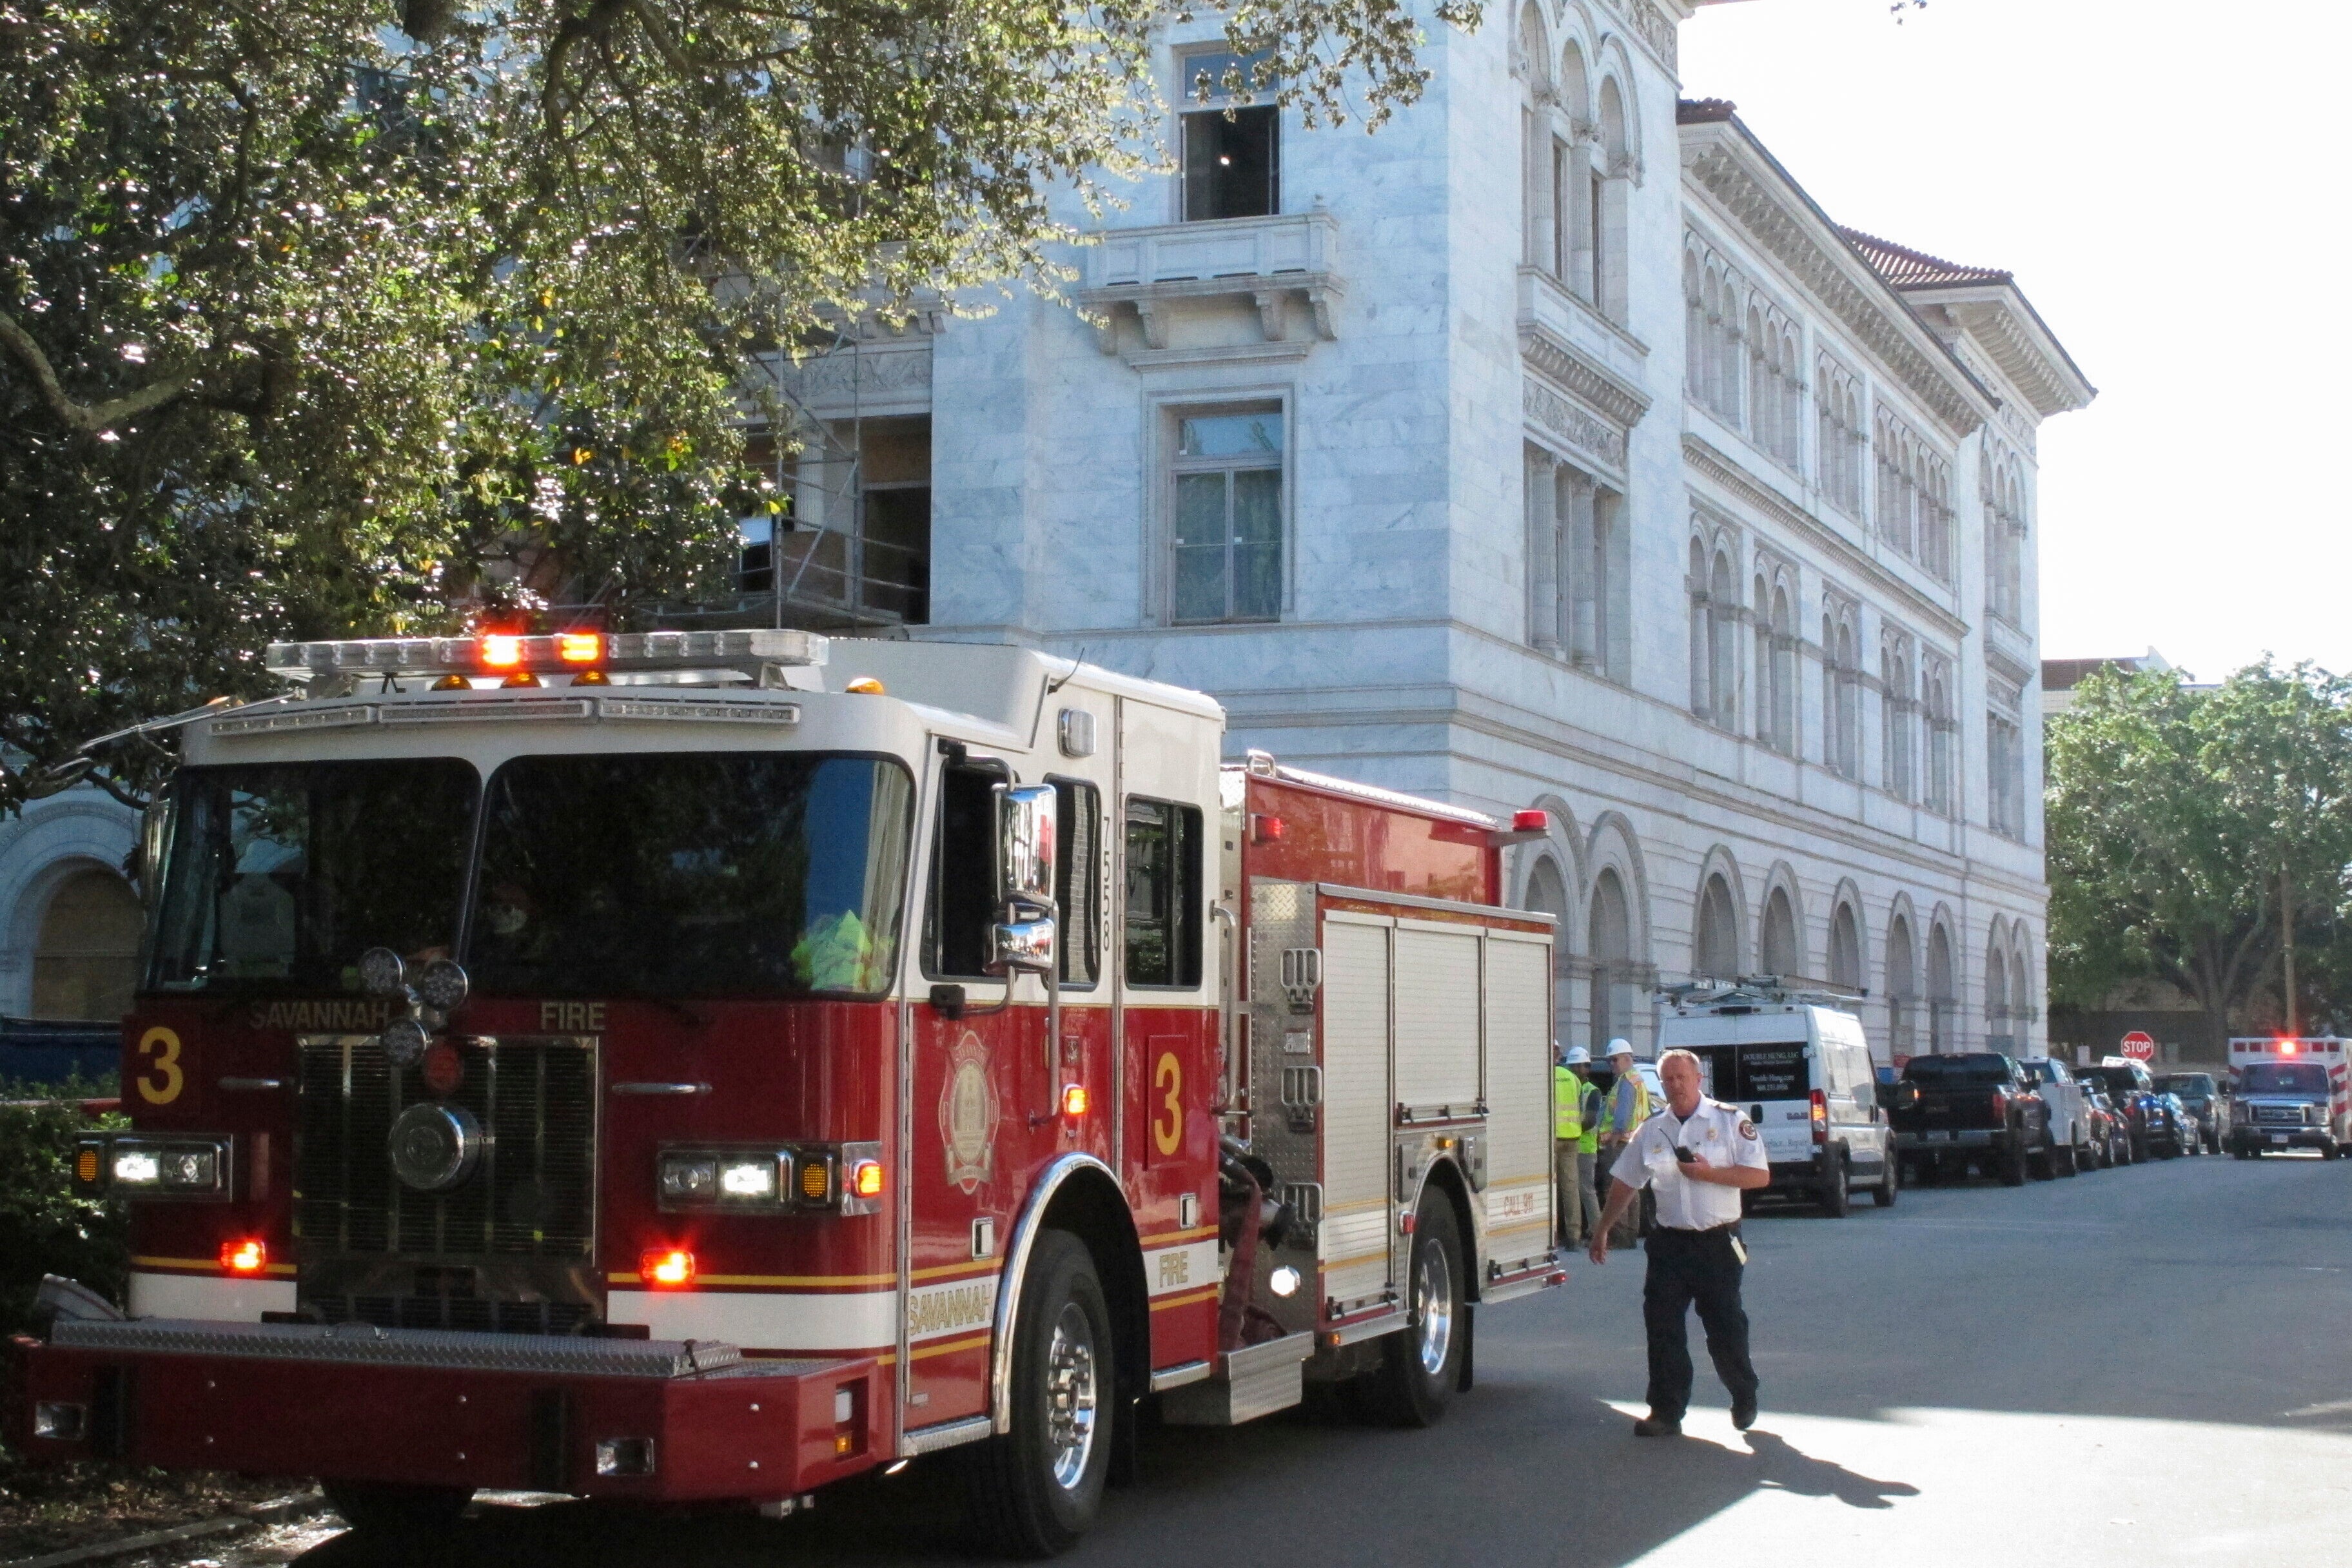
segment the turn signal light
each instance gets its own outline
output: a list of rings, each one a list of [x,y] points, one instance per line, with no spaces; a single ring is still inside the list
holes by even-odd
[[[1817,1144],[1826,1144],[1828,1132],[1828,1115],[1824,1090],[1814,1089],[1810,1094],[1811,1131],[1812,1141]]]
[[[100,1168],[100,1150],[94,1145],[86,1145],[78,1149],[76,1156],[76,1181],[82,1185],[92,1185],[98,1181]]]
[[[1072,1082],[1065,1087],[1061,1099],[1061,1110],[1064,1116],[1074,1119],[1085,1116],[1090,1108],[1090,1096],[1086,1085]]]
[[[692,1285],[696,1272],[696,1259],[690,1251],[676,1248],[646,1249],[641,1256],[639,1273],[643,1282],[659,1287],[681,1288]]]
[[[803,1163],[800,1178],[801,1191],[804,1199],[814,1202],[824,1201],[830,1194],[830,1170],[826,1163],[820,1159],[810,1159]]]
[[[851,1166],[847,1184],[848,1191],[857,1198],[870,1199],[881,1196],[885,1188],[885,1169],[880,1161],[858,1160]]]
[[[259,1275],[267,1268],[268,1255],[266,1245],[259,1239],[247,1238],[222,1243],[218,1257],[219,1266],[232,1274],[246,1276]]]

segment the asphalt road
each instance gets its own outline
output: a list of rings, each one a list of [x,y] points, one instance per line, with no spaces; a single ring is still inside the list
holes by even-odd
[[[1444,1563],[1467,1557],[1509,1564],[1868,1564],[2033,1560],[2059,1564],[2336,1559],[2352,1521],[2352,1162],[2201,1157],[2005,1189],[1984,1182],[1906,1193],[1892,1211],[1863,1204],[1843,1222],[1792,1212],[1750,1220],[1748,1289],[1765,1415],[1750,1434],[1734,1432],[1692,1326],[1701,1370],[1697,1404],[1678,1442],[1633,1439],[1643,1383],[1638,1252],[1575,1267],[1568,1288],[1493,1310],[1478,1323],[1477,1387],[1430,1432],[1374,1431],[1297,1415],[1232,1431],[1159,1430],[1146,1440],[1146,1482],[1112,1494],[1100,1531],[1066,1561],[1074,1564],[1279,1564],[1284,1568]],[[509,1567],[966,1564],[955,1494],[942,1465],[824,1495],[814,1514],[784,1521],[623,1517],[579,1505],[482,1506],[436,1562]],[[226,1568],[294,1559],[309,1568],[362,1568],[380,1561],[359,1542],[319,1525],[206,1553]]]

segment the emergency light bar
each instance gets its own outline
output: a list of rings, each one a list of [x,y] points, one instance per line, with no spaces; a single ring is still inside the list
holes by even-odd
[[[377,638],[268,645],[265,663],[269,674],[303,685],[344,676],[487,676],[539,675],[593,670],[606,672],[727,668],[757,679],[764,666],[824,666],[828,660],[827,638],[794,628],[617,634],[581,632],[528,636],[492,634],[459,637]]]

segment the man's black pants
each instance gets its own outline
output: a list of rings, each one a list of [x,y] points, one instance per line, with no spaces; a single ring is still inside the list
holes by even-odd
[[[1695,1375],[1685,1327],[1687,1309],[1696,1303],[1714,1367],[1736,1403],[1755,1401],[1759,1385],[1749,1355],[1748,1323],[1740,1297],[1743,1267],[1733,1249],[1733,1230],[1728,1226],[1700,1232],[1661,1227],[1648,1237],[1643,1305],[1649,1366],[1648,1400],[1653,1418],[1677,1423],[1687,1410]]]

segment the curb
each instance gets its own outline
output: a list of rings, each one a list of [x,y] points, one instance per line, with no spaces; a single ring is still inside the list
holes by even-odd
[[[103,1561],[178,1542],[240,1532],[260,1525],[285,1522],[331,1510],[322,1493],[311,1490],[247,1506],[227,1514],[176,1527],[67,1549],[37,1556],[0,1561],[0,1568],[67,1568],[70,1565]]]

